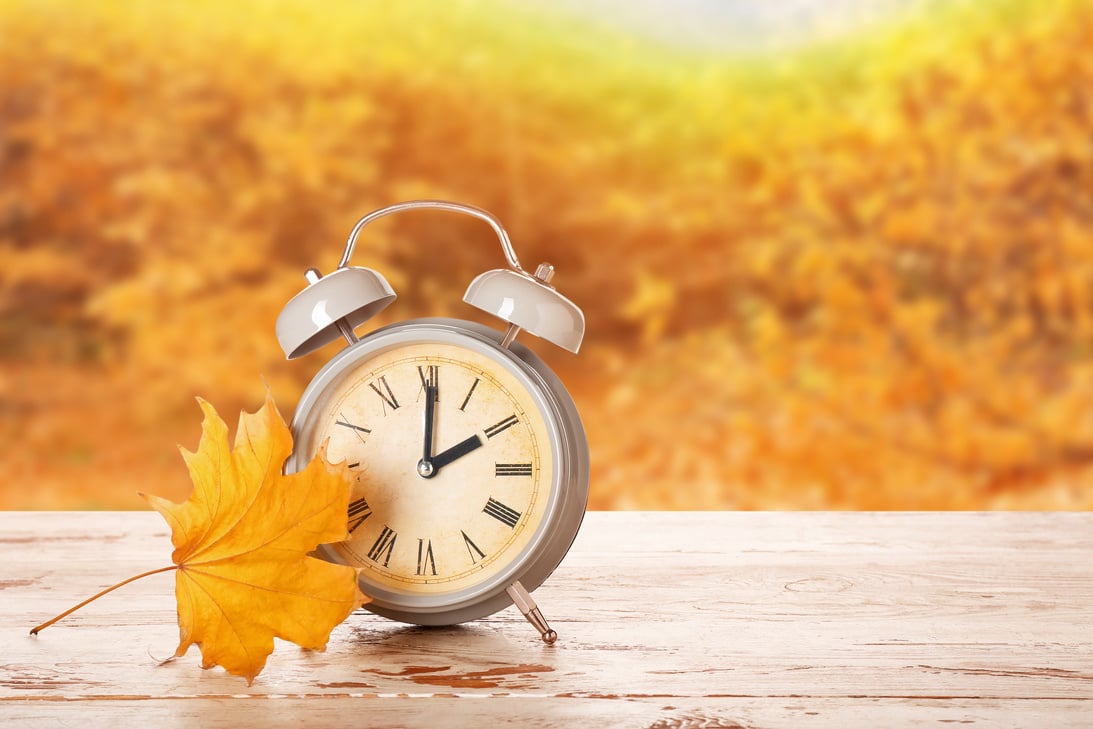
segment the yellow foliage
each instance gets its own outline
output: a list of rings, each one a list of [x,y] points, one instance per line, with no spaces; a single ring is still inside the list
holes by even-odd
[[[260,375],[287,401],[295,398],[338,343],[302,362],[284,363],[272,333],[278,309],[302,286],[305,267],[333,268],[352,222],[375,207],[401,199],[437,196],[483,206],[505,221],[524,263],[554,262],[557,288],[587,310],[589,332],[581,354],[573,359],[528,339],[569,384],[588,424],[593,460],[592,505],[601,508],[1028,508],[1093,506],[1093,222],[1089,209],[1093,14],[1086,2],[929,3],[903,20],[831,42],[750,56],[676,49],[564,16],[564,11],[505,4],[245,2],[141,4],[14,1],[0,5],[0,113],[0,419],[3,507],[137,507],[132,491],[147,481],[182,495],[169,447],[185,435],[190,394],[207,391],[234,405],[252,399]],[[477,316],[458,301],[473,275],[504,264],[488,231],[468,222],[423,213],[370,227],[352,262],[382,270],[401,297],[375,324],[426,315]]]

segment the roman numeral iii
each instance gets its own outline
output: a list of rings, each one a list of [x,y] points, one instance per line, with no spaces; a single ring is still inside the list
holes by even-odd
[[[521,476],[531,476],[533,472],[532,463],[495,463],[495,477],[512,476],[520,477]]]

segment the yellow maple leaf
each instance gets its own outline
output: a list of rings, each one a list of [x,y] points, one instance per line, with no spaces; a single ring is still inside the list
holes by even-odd
[[[274,649],[274,636],[313,650],[324,650],[331,630],[366,600],[358,591],[355,569],[308,556],[318,545],[346,539],[349,483],[341,472],[318,457],[296,474],[282,475],[283,464],[292,451],[292,438],[270,397],[257,413],[241,413],[233,449],[229,447],[227,426],[208,402],[198,400],[205,416],[197,452],[182,451],[194,485],[193,493],[181,505],[153,495],[143,495],[172,527],[173,565],[144,575],[175,569],[180,641],[175,656],[182,657],[193,643],[200,646],[204,669],[217,665],[252,682]],[[32,630],[34,634],[69,612]]]
[[[361,604],[354,569],[307,556],[318,544],[340,541],[347,537],[348,481],[318,457],[299,473],[283,476],[281,467],[292,452],[292,438],[272,400],[268,398],[257,414],[241,413],[233,450],[228,447],[227,426],[209,403],[199,400],[205,416],[197,452],[182,451],[195,489],[182,505],[151,495],[144,496],[172,527],[180,639],[176,656],[184,655],[191,644],[199,644],[205,668],[217,665],[252,682],[273,649],[274,636],[310,649],[324,649],[331,630]]]

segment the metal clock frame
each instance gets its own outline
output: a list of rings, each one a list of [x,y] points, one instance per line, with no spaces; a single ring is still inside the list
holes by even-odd
[[[319,424],[312,421],[316,406],[331,387],[354,375],[369,359],[388,349],[414,343],[436,342],[465,347],[500,364],[530,393],[550,432],[553,481],[546,514],[530,540],[502,570],[479,585],[436,595],[408,595],[368,584],[374,601],[365,607],[376,613],[400,621],[428,625],[454,624],[483,617],[514,603],[549,644],[557,639],[530,595],[558,566],[576,537],[586,509],[590,476],[588,442],[574,402],[561,381],[537,355],[514,339],[522,329],[576,354],[585,331],[583,311],[549,285],[555,268],[542,262],[533,275],[522,268],[506,231],[496,217],[481,208],[442,200],[416,200],[386,206],[366,214],[352,229],[337,269],[325,277],[314,267],[305,272],[309,285],[286,304],[277,321],[277,337],[289,360],[310,353],[341,335],[349,345],[324,366],[308,386],[295,412],[291,428],[297,443]],[[433,209],[470,216],[488,223],[500,241],[509,269],[487,271],[473,280],[463,300],[509,324],[503,333],[473,322],[455,319],[420,319],[393,324],[358,339],[354,330],[397,298],[392,288],[377,270],[348,266],[363,228],[375,220],[398,213],[421,209]],[[286,472],[300,470],[313,453],[294,453],[285,464]],[[331,548],[319,548],[325,558],[341,561]]]
[[[539,357],[518,341],[502,348],[498,331],[474,322],[432,317],[399,323],[376,330],[341,352],[328,362],[310,383],[297,406],[291,426],[295,443],[308,442],[310,434],[323,424],[313,421],[314,411],[331,389],[366,368],[369,360],[383,352],[409,344],[436,343],[455,345],[480,353],[505,367],[530,394],[548,426],[554,474],[545,516],[529,543],[499,572],[481,584],[450,593],[431,595],[406,595],[371,584],[361,573],[361,588],[374,600],[364,607],[377,614],[404,622],[425,625],[448,625],[485,617],[513,603],[516,597],[508,591],[515,582],[528,592],[538,588],[561,562],[576,536],[586,510],[589,479],[589,454],[584,430],[574,402],[560,380]],[[295,452],[286,463],[286,472],[302,469],[314,454]],[[330,561],[342,562],[333,549],[323,546],[319,552]]]

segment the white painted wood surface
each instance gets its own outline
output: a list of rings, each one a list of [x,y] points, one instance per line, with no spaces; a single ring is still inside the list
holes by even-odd
[[[466,626],[436,629],[402,626],[361,611],[335,630],[326,653],[311,653],[281,643],[253,687],[217,669],[200,670],[198,652],[160,666],[177,644],[172,574],[157,575],[125,587],[32,638],[29,628],[121,578],[168,563],[171,549],[166,525],[154,513],[0,512],[0,721],[15,726],[148,727],[446,726],[743,727],[881,727],[888,726],[1093,727],[1093,513],[590,513],[569,557],[535,596],[561,639],[547,647],[514,609]]]

